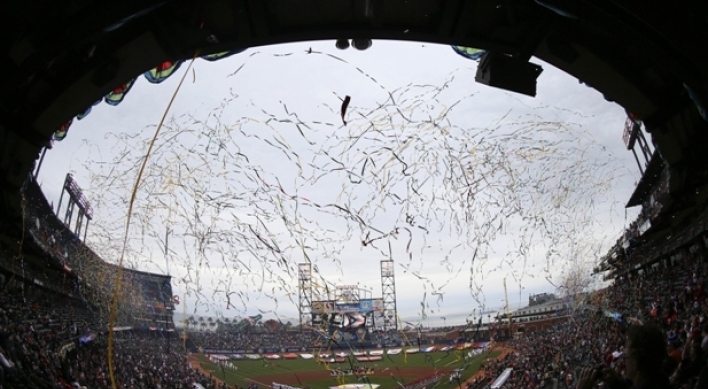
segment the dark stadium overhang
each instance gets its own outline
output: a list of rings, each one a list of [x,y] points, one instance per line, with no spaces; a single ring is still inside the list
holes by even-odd
[[[661,177],[663,169],[665,168],[664,162],[659,152],[655,150],[647,167],[643,175],[629,200],[626,205],[626,208],[628,208],[640,205],[645,201],[652,192],[653,188],[657,185]]]
[[[670,193],[678,197],[705,183],[708,164],[701,147],[708,139],[708,132],[686,87],[690,88],[692,98],[705,101],[708,94],[708,69],[703,62],[703,51],[695,48],[692,43],[707,41],[708,31],[701,15],[707,14],[704,2],[678,0],[669,5],[631,0],[581,0],[570,2],[550,0],[341,0],[337,1],[291,0],[131,0],[112,2],[89,0],[50,1],[46,0],[4,1],[2,46],[5,50],[0,84],[1,170],[5,197],[0,212],[2,222],[18,224],[19,190],[39,152],[56,130],[117,86],[165,61],[187,59],[200,55],[257,46],[309,40],[332,40],[362,38],[432,42],[481,48],[512,56],[523,62],[533,55],[571,74],[641,118],[670,169]],[[621,126],[618,122],[618,141],[621,141]]]

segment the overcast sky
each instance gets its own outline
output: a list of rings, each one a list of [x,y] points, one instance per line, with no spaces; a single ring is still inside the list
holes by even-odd
[[[368,51],[337,50],[331,41],[254,48],[218,62],[195,61],[177,95],[150,162],[144,186],[139,189],[126,264],[143,270],[170,273],[188,314],[241,316],[273,311],[282,319],[297,321],[297,264],[309,259],[318,269],[319,284],[359,284],[371,289],[374,297],[381,296],[379,261],[394,259],[399,316],[408,321],[434,325],[462,323],[481,305],[496,309],[504,306],[504,279],[512,308],[525,304],[529,293],[553,292],[564,271],[594,263],[608,250],[635,213],[625,214],[624,206],[640,176],[632,155],[622,147],[623,110],[576,80],[544,63],[535,99],[474,83],[476,63],[457,56],[449,46],[376,41]],[[116,260],[127,204],[139,161],[187,66],[186,62],[171,79],[154,86],[140,76],[123,103],[116,107],[98,104],[87,118],[73,123],[67,137],[48,152],[38,179],[47,197],[57,206],[64,175],[71,171],[97,210],[86,242],[112,262]],[[318,206],[334,203],[359,212],[366,224],[335,209]],[[338,114],[343,96],[351,96],[346,128]],[[165,260],[162,241],[167,227],[171,230],[169,264]],[[469,186],[471,196],[461,183],[473,176],[483,180],[495,181]],[[324,295],[324,287],[316,286],[315,295]],[[457,169],[449,161],[465,161]],[[528,186],[537,177],[543,184]]]

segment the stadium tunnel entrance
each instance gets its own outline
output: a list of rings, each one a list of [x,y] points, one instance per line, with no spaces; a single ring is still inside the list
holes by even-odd
[[[15,229],[21,221],[19,190],[40,151],[60,128],[114,89],[159,64],[265,45],[312,40],[332,40],[355,39],[419,41],[485,49],[489,56],[477,78],[482,83],[533,95],[538,70],[525,73],[531,57],[536,57],[564,71],[597,90],[642,121],[671,171],[669,186],[677,208],[686,211],[700,201],[696,191],[706,183],[708,166],[701,147],[708,139],[704,110],[708,87],[708,68],[683,34],[694,37],[693,41],[706,41],[708,33],[701,15],[706,15],[706,4],[684,0],[669,7],[632,1],[583,0],[567,4],[558,1],[442,0],[347,0],[332,2],[275,0],[143,1],[134,0],[108,4],[80,1],[61,3],[36,1],[8,3],[3,38],[5,51],[1,109],[2,143],[1,165],[5,200],[1,216],[6,231]],[[680,23],[682,33],[672,27]]]

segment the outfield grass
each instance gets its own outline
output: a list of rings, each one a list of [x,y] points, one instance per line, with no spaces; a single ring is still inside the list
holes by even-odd
[[[301,382],[300,386],[306,386],[311,389],[327,389],[331,386],[359,382],[355,376],[337,377],[331,377],[323,379],[314,379],[306,377],[308,372],[326,370],[325,365],[317,363],[314,359],[272,360],[231,360],[238,370],[222,369],[202,355],[198,355],[199,360],[203,368],[230,385],[246,386],[252,381],[269,386],[272,382],[272,376],[280,374],[292,374],[291,379],[297,379]],[[357,365],[374,367],[377,373],[383,369],[388,368],[389,377],[376,376],[371,378],[371,382],[381,385],[379,389],[389,389],[399,387],[399,382],[408,383],[430,374],[433,367],[448,370],[463,368],[462,377],[463,382],[479,370],[481,364],[484,359],[499,356],[499,351],[487,352],[466,361],[463,358],[463,353],[459,351],[428,353],[424,354],[404,354],[384,356],[382,361],[374,362],[351,362]],[[436,388],[445,389],[456,387],[458,383],[450,384],[447,379],[443,379]],[[349,367],[349,363],[330,364],[330,366],[345,369]]]

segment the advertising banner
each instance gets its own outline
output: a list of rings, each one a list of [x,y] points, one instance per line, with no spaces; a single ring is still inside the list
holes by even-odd
[[[359,303],[359,312],[363,314],[367,314],[373,312],[383,312],[383,299],[362,299]]]
[[[342,303],[336,305],[337,311],[340,313],[358,313],[360,309],[360,303]]]
[[[206,354],[216,354],[214,355],[223,354],[251,354],[272,353],[276,353],[281,352],[281,349],[275,348],[268,348],[264,349],[247,349],[249,350],[241,349],[202,349],[202,352]],[[294,349],[299,351],[301,349]]]
[[[202,350],[204,354],[233,354],[235,350],[219,349],[204,349]]]

